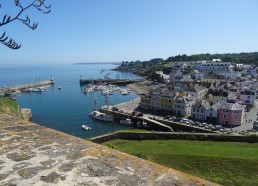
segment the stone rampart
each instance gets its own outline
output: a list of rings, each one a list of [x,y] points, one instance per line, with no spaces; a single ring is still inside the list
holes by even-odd
[[[36,124],[7,115],[0,113],[0,185],[60,185],[64,186],[81,185],[103,185],[134,186],[141,185],[143,186],[160,185],[217,185],[210,182],[148,161],[93,143],[55,130],[40,126]]]

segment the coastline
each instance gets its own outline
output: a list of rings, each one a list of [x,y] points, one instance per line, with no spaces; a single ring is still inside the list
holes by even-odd
[[[115,105],[117,106],[117,108],[124,110],[126,112],[130,113],[137,109],[140,104],[141,100],[141,98],[139,97],[134,99]],[[134,83],[127,85],[130,89],[140,96],[140,95],[145,94],[149,92],[149,88],[145,85],[145,80],[144,82],[140,82]]]

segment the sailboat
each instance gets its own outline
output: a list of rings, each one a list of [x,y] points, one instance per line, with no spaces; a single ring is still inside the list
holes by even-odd
[[[95,99],[95,107],[93,111],[90,116],[95,119],[103,121],[114,121],[114,117],[113,115],[108,113],[108,107],[107,105],[106,112],[106,113],[99,112],[97,109],[97,99]],[[107,102],[107,95],[106,97],[106,104]]]

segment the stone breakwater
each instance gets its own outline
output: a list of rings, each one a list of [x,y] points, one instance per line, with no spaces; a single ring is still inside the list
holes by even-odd
[[[47,128],[38,125],[33,123],[0,113],[0,185],[79,185],[156,185],[217,185],[202,179],[171,169],[135,157],[73,136]]]

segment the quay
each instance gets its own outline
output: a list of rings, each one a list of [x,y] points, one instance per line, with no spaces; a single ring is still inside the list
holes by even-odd
[[[123,79],[95,79],[97,80],[89,79],[80,79],[80,85],[90,84],[91,83],[98,84],[105,83],[109,84],[124,85],[130,84],[138,82],[141,82],[145,80],[138,80],[140,79],[135,80]]]
[[[5,87],[0,88],[0,95],[5,96],[7,95],[20,93],[22,91],[29,88],[35,88],[44,86],[53,85],[54,83],[54,81],[52,80],[47,80],[49,81],[44,81],[31,83],[27,84],[19,85],[15,86]]]

